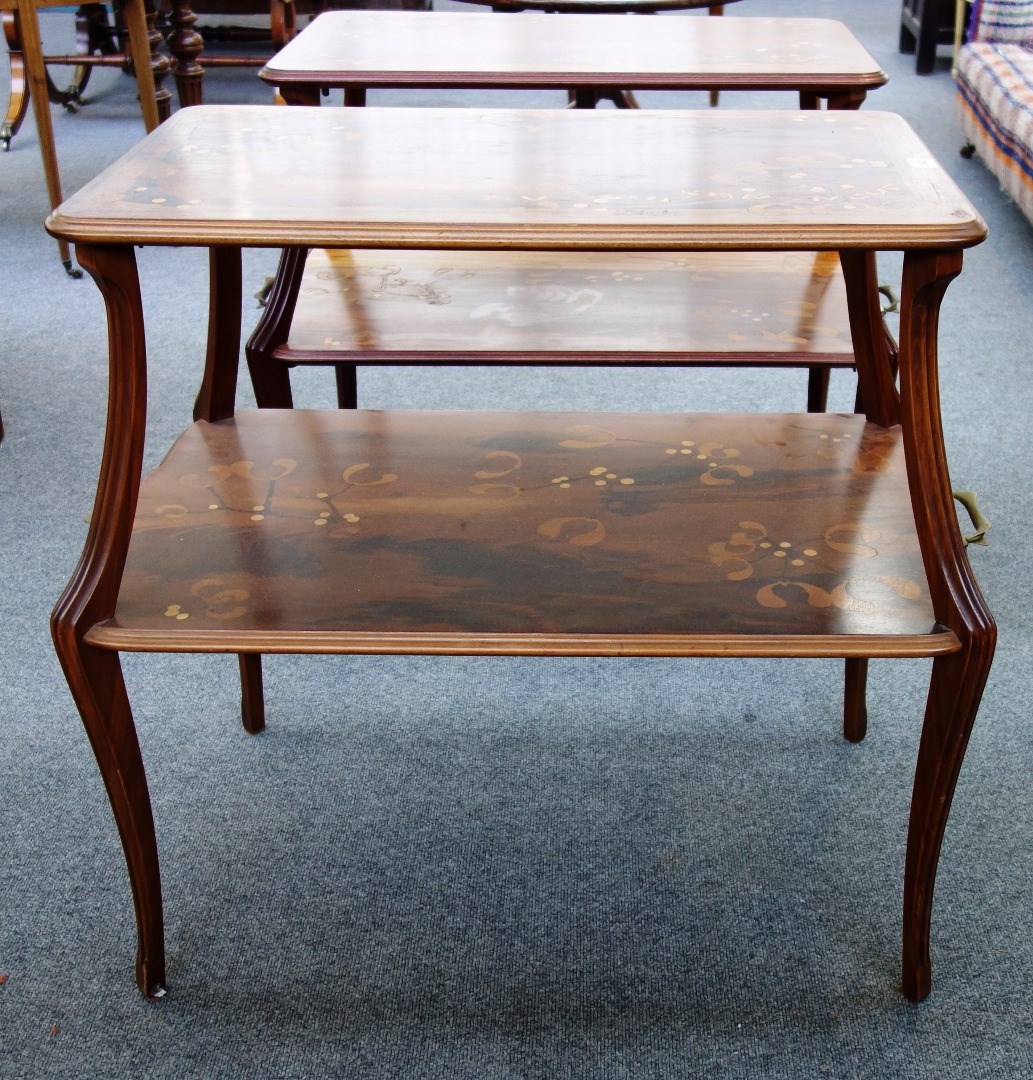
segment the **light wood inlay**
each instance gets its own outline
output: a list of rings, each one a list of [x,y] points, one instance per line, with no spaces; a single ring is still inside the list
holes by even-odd
[[[969,246],[981,240],[987,229],[975,210],[904,121],[892,114],[873,112],[620,111],[355,109],[337,110],[240,106],[203,106],[181,111],[62,205],[47,222],[53,234],[78,242],[329,247],[550,248],[634,250],[924,248]]]
[[[842,23],[826,19],[726,18],[639,19],[618,15],[551,15],[532,13],[505,22],[488,13],[435,12],[433,20],[418,12],[344,11],[323,14],[271,59],[260,75],[273,85],[460,87],[556,87],[616,85],[638,88],[870,89],[883,85],[887,78],[876,62]]]
[[[90,631],[89,643],[116,648],[297,651],[357,652],[598,653],[841,655],[929,655],[953,649],[954,636],[936,631],[914,528],[899,434],[854,416],[372,412],[262,410],[187,429],[161,466],[145,478],[115,619]]]
[[[851,367],[853,355],[843,279],[835,253],[632,253],[618,256],[604,253],[454,252],[333,250],[309,254],[288,342],[276,355],[284,359],[341,359],[403,363],[426,357],[470,357],[483,361],[498,353],[511,363],[570,362],[574,353],[591,363],[624,363],[641,354],[658,354],[656,362],[769,363],[773,358],[803,367],[817,358]]]

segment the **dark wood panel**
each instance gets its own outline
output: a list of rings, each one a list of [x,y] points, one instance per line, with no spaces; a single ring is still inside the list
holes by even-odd
[[[854,416],[372,412],[261,411],[187,429],[163,464],[145,479],[115,620],[91,632],[90,643],[143,648],[295,648],[305,633],[342,634],[335,651],[376,646],[403,651],[531,652],[517,637],[540,635],[535,651],[604,651],[621,652],[620,641],[600,648],[599,636],[663,637],[654,649],[672,653],[735,652],[734,638],[772,637],[772,647],[792,655],[785,638],[826,636],[817,653],[850,652],[849,638],[902,638],[875,646],[878,652],[936,652],[953,647],[953,635],[936,634],[909,502],[900,435]]]

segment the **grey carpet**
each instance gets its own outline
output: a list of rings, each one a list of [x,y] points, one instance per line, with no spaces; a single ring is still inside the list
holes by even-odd
[[[943,405],[955,485],[976,488],[994,525],[991,546],[971,555],[1001,629],[1000,647],[959,786],[943,853],[933,924],[934,994],[917,1008],[897,994],[901,879],[908,798],[929,664],[899,661],[872,664],[870,736],[857,747],[839,737],[840,667],[834,662],[280,658],[268,662],[269,732],[251,739],[239,727],[234,663],[227,658],[129,656],[125,665],[153,793],[165,886],[170,993],[160,1004],[141,1000],[131,978],[134,938],[124,864],[98,775],[48,639],[47,616],[79,553],[98,462],[106,376],[101,302],[91,282],[66,280],[41,225],[46,206],[31,118],[1,163],[0,403],[8,433],[0,449],[0,967],[0,1068],[5,1077],[1027,1077],[1033,1074],[1030,1016],[1030,585],[1028,448],[1033,232],[977,161],[962,161],[946,57],[928,79],[896,52],[897,0],[744,0],[734,12],[838,16],[852,27],[892,77],[868,104],[904,113],[986,216],[993,232],[948,292],[942,323]],[[800,374],[387,370],[361,373],[364,406],[797,409],[804,398]],[[144,250],[141,259],[152,373],[148,461],[154,463],[189,417],[204,337],[205,261],[197,252]],[[139,121],[128,79],[100,72],[79,115],[53,111],[66,190],[72,192],[139,137]],[[216,72],[205,82],[210,101],[266,101],[267,90],[247,71]],[[326,372],[302,379],[305,404],[331,403]],[[498,103],[559,105],[557,94],[490,94]],[[704,105],[703,95],[643,95],[650,106]],[[274,259],[261,252],[247,257],[248,281],[257,288]],[[727,95],[724,104],[792,108],[793,100]],[[68,35],[69,15],[43,15],[48,41]],[[431,94],[383,94],[373,102],[428,103]],[[835,379],[834,406],[849,408],[851,380]]]

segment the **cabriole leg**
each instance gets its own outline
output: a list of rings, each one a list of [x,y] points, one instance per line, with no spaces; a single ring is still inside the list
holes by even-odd
[[[130,879],[138,933],[136,975],[141,991],[149,997],[160,997],[165,991],[162,901],[155,834],[147,783],[118,654],[92,648],[83,639],[94,625],[113,616],[136,508],[142,464],[146,402],[146,363],[143,317],[133,248],[79,246],[80,264],[95,278],[106,303],[109,337],[109,396],[104,446],[96,497],[83,555],[50,620],[55,648],[96,757],[122,841]]]
[[[904,994],[914,1002],[926,997],[931,987],[929,938],[933,895],[939,855],[955,785],[992,661],[997,629],[970,567],[954,509],[940,416],[937,361],[938,316],[941,299],[949,282],[961,271],[961,251],[931,253],[912,251],[905,254],[902,294],[900,344],[901,418],[912,503],[936,620],[954,631],[961,644],[960,652],[935,659],[915,772],[906,856],[903,916],[902,983]]]

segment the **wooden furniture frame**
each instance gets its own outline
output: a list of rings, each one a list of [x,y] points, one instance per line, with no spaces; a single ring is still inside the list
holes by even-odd
[[[48,84],[37,11],[40,7],[61,6],[61,0],[0,0],[0,6],[13,13],[22,48],[21,55],[11,54],[12,75],[23,68],[25,76],[24,84],[13,78],[12,102],[16,113],[24,108],[25,97],[31,99],[37,128],[46,183],[52,210],[62,202],[60,176],[49,101]],[[152,131],[159,123],[158,103],[155,94],[155,80],[144,0],[125,0],[124,8],[131,51],[136,71],[142,112],[146,129]],[[61,262],[70,276],[80,277],[81,273],[73,267],[70,251],[66,242],[59,238],[58,245]]]
[[[916,73],[922,75],[933,73],[935,66],[938,45],[950,44],[954,41],[956,13],[954,0],[902,0],[899,46],[899,52],[916,54]]]
[[[356,364],[409,363],[414,352],[426,363],[443,354],[470,364],[512,363],[591,364],[794,366],[808,369],[808,409],[824,411],[832,367],[853,367],[845,300],[826,263],[811,276],[797,259],[791,266],[780,256],[699,255],[681,274],[713,281],[711,306],[719,328],[710,333],[687,333],[674,304],[663,307],[672,294],[705,306],[707,289],[678,281],[678,269],[640,260],[639,271],[650,279],[637,296],[644,308],[633,319],[599,303],[578,320],[541,306],[544,331],[527,312],[521,333],[505,334],[504,347],[478,340],[470,313],[521,289],[528,305],[528,282],[541,281],[522,259],[501,252],[444,263],[415,265],[411,254],[384,252],[376,260],[337,253],[329,270],[322,254],[306,272],[306,252],[293,248],[283,259],[265,312],[246,349],[258,402],[265,407],[290,407],[292,394],[284,365],[333,365],[341,408],[356,406]],[[570,90],[578,106],[588,108],[616,88],[762,90],[796,93],[803,108],[855,109],[887,76],[841,22],[809,19],[630,20],[620,15],[523,15],[515,21],[458,13],[416,14],[360,11],[324,13],[266,65],[261,74],[292,105],[319,105],[324,90],[343,90],[346,105],[364,106],[368,88],[546,88]],[[623,277],[628,263],[597,252],[572,262],[554,259],[549,283],[552,296],[577,294]],[[448,303],[383,304],[384,294],[399,296],[397,282],[448,294]],[[721,284],[743,274],[740,297],[754,296],[758,304],[730,303]],[[395,267],[383,288],[369,267]],[[823,320],[800,321],[799,314],[819,303]],[[813,332],[822,323],[842,332],[839,341]],[[347,313],[334,296],[348,296]]]
[[[157,846],[145,773],[119,659],[121,651],[225,652],[240,657],[245,729],[263,729],[260,653],[845,657],[845,735],[856,741],[864,735],[863,673],[870,657],[931,657],[932,673],[913,790],[904,878],[902,990],[913,1001],[930,990],[929,932],[936,867],[951,799],[994,650],[996,629],[969,565],[953,506],[937,397],[937,325],[941,296],[986,225],[902,119],[885,113],[727,112],[328,110],[213,106],[181,111],[62,206],[49,221],[51,232],[75,243],[107,306],[111,365],[108,419],[98,488],[83,556],[52,616],[55,646],[106,784],[127,860],[138,927],[137,981],[148,997],[165,993],[165,954]],[[836,251],[844,266],[865,415],[713,416],[397,413],[326,410],[234,412],[240,336],[241,250],[242,246],[557,251]],[[146,403],[146,338],[134,250],[137,244],[210,247],[211,285],[207,363],[192,425],[141,487]],[[899,394],[889,367],[873,285],[875,252],[903,250]]]

